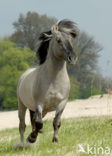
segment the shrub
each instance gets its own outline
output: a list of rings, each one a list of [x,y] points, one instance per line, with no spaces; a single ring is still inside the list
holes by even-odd
[[[70,91],[69,100],[71,100],[78,99],[80,94],[80,90],[78,81],[72,77],[70,77],[70,84],[71,86]]]
[[[1,40],[3,41],[0,41],[0,108],[3,109],[16,109],[17,107],[17,102],[16,91],[18,80],[21,74],[28,68],[33,64],[34,60],[34,52],[33,52],[27,48],[20,48],[16,47],[16,45],[10,41],[6,40],[6,41]]]

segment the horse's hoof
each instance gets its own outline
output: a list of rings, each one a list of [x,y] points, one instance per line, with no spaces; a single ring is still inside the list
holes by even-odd
[[[22,150],[24,147],[24,143],[17,143],[13,145],[14,149],[18,149]]]
[[[36,138],[34,138],[30,136],[28,136],[28,139],[27,137],[26,142],[33,143],[35,143],[36,142]]]
[[[58,143],[58,138],[53,138],[52,142],[54,143]]]

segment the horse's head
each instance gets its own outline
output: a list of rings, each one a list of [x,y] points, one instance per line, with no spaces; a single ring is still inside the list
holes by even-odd
[[[73,47],[73,38],[75,38],[78,34],[78,30],[74,23],[71,21],[65,20],[63,20],[59,22],[52,27],[52,31],[53,37],[52,37],[53,39],[52,40],[54,48],[55,49],[54,52],[55,57],[57,57],[57,58],[66,60],[67,63],[71,64],[75,64],[77,59],[77,57]]]
[[[39,47],[38,52],[40,63],[41,64],[46,61],[45,60],[47,55],[47,51],[50,43],[51,46],[53,50],[54,54],[54,56],[58,59],[62,59],[66,61],[67,63],[71,64],[75,64],[77,60],[77,57],[73,47],[73,42],[72,44],[73,38],[75,38],[78,34],[78,28],[77,28],[75,23],[71,21],[67,20],[61,20],[61,21],[57,23],[52,27],[51,31],[42,33],[39,38],[42,42],[41,46]]]

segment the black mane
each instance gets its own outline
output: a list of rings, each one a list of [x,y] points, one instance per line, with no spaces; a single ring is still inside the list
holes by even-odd
[[[41,42],[36,54],[38,59],[39,59],[39,63],[40,65],[44,63],[46,59],[48,51],[49,43],[51,39],[51,37],[48,37],[52,34],[51,31],[47,31],[49,32],[45,32],[41,33],[39,39]]]

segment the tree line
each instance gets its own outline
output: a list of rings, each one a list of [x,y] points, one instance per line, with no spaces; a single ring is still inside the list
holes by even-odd
[[[0,108],[1,110],[6,109],[16,109],[17,107],[17,100],[16,91],[18,80],[21,74],[27,69],[31,67],[35,66],[37,61],[35,56],[35,52],[37,49],[38,37],[41,32],[49,30],[54,23],[56,23],[57,19],[56,18],[52,18],[45,15],[39,15],[38,13],[34,12],[28,12],[26,15],[20,14],[18,20],[13,23],[14,29],[15,29],[14,33],[10,36],[6,38],[0,40]],[[107,86],[111,86],[111,81],[112,80],[103,78],[98,67],[98,58],[100,57],[100,53],[102,49],[102,46],[94,40],[94,38],[90,36],[85,32],[80,31],[79,35],[74,41],[74,48],[76,52],[78,57],[78,61],[76,65],[74,67],[68,66],[67,67],[70,77],[71,87],[70,96],[70,100],[83,98],[87,98],[92,95],[100,94],[104,94],[105,93],[105,89]]]

